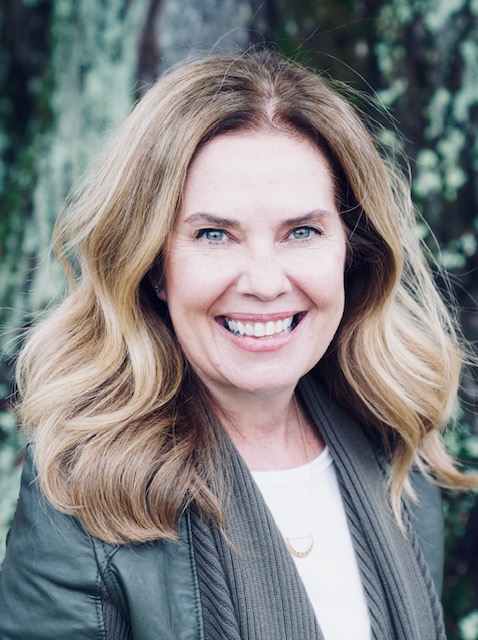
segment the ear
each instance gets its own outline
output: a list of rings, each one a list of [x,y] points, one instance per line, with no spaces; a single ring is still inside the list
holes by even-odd
[[[163,286],[159,285],[155,285],[154,287],[156,294],[158,298],[167,303],[167,297],[166,288]]]
[[[153,268],[149,271],[147,275],[148,279],[154,290],[158,298],[167,303],[167,295],[164,280],[160,271],[160,269],[158,266]]]

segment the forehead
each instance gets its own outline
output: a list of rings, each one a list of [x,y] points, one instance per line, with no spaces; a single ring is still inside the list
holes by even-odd
[[[304,161],[313,156],[325,163],[330,170],[328,159],[321,149],[307,137],[296,130],[284,128],[275,128],[271,127],[257,130],[241,130],[218,134],[201,146],[194,156],[189,166],[189,174],[198,164],[205,166],[209,161],[213,161],[221,157],[229,162],[233,162],[235,154],[249,152],[253,149],[261,152],[269,150],[271,155],[278,150],[288,151],[291,160],[301,159]]]
[[[191,163],[187,176],[181,210],[189,210],[193,208],[216,207],[234,210],[250,207],[257,209],[273,200],[278,207],[289,208],[294,205],[303,211],[318,208],[317,200],[328,201],[334,198],[334,182],[328,161],[322,151],[306,138],[289,132],[239,132],[218,135],[201,148]]]

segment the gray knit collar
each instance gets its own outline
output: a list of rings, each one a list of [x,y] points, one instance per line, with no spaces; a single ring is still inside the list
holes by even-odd
[[[294,563],[254,480],[233,445],[227,440],[226,450],[231,462],[232,482],[230,499],[226,508],[228,542],[214,524],[203,521],[193,508],[191,514],[194,548],[203,615],[205,640],[323,640],[323,635]],[[445,635],[438,597],[411,527],[404,536],[395,522],[387,499],[384,475],[375,454],[360,425],[341,410],[321,385],[309,375],[298,384],[302,399],[328,445],[335,462],[340,487],[369,607],[373,640],[445,640]]]

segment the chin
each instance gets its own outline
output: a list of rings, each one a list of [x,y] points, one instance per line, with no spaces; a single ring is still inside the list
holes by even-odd
[[[295,378],[278,382],[277,380],[274,384],[265,384],[263,380],[256,382],[258,383],[249,382],[246,384],[232,384],[230,388],[232,393],[254,395],[262,397],[270,397],[281,393],[293,391],[302,375]]]

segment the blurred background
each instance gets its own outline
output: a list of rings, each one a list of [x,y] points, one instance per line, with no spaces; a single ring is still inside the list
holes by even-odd
[[[404,169],[411,172],[413,197],[427,224],[419,223],[417,229],[440,264],[449,270],[465,336],[472,341],[478,340],[478,248],[478,0],[120,0],[2,0],[0,7],[0,345],[0,558],[17,496],[23,444],[7,405],[12,392],[12,365],[26,329],[46,310],[61,287],[62,279],[48,249],[53,222],[73,182],[84,172],[111,130],[126,116],[134,103],[161,72],[183,58],[216,48],[232,50],[262,43],[350,85],[387,107],[391,115],[369,108],[369,120],[376,123],[382,143],[405,155]],[[478,499],[476,495],[445,495],[447,566],[443,599],[449,639],[478,640]],[[458,428],[447,432],[448,447],[469,467],[478,466],[477,383],[469,373],[463,379],[462,408],[458,413]]]

